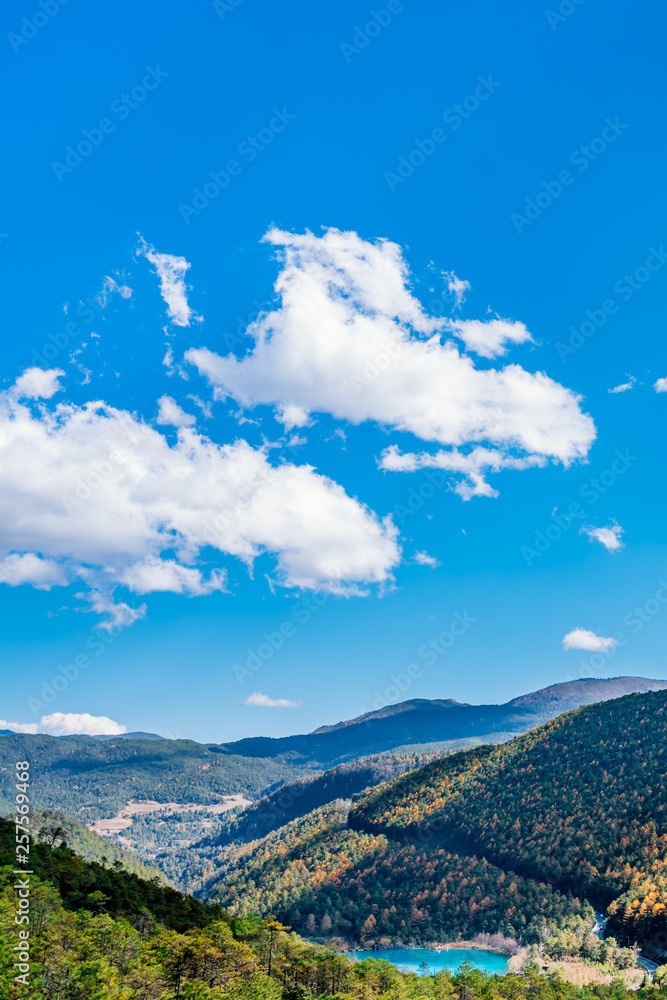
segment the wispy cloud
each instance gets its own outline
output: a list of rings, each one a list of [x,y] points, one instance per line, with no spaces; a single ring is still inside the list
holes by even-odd
[[[444,277],[447,279],[449,292],[455,296],[455,302],[457,308],[465,301],[465,292],[471,288],[470,284],[467,280],[459,279],[453,271],[451,272],[445,272]]]
[[[167,311],[170,318],[175,325],[186,327],[190,325],[192,320],[201,319],[193,311],[189,305],[187,299],[185,281],[185,274],[191,265],[184,258],[156,251],[142,242],[141,251],[154,266],[160,281],[160,289],[161,295],[167,305]]]
[[[626,382],[609,389],[608,392],[611,394],[615,394],[625,392],[633,388],[636,382],[636,378],[633,376],[629,376],[629,380]]]
[[[249,697],[242,702],[244,704],[254,706],[280,708],[292,708],[301,707],[302,703],[282,698],[277,699],[273,699],[260,692],[253,692]]]
[[[593,652],[607,652],[612,649],[617,645],[617,640],[612,637],[605,637],[598,635],[592,631],[581,628],[576,628],[565,635],[562,641],[563,650],[578,649]]]
[[[425,551],[418,551],[415,552],[413,559],[415,563],[428,566],[432,568],[436,568],[441,565],[440,561],[430,555]]]

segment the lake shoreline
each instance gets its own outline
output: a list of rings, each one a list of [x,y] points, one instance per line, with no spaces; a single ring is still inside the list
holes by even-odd
[[[448,970],[454,975],[467,961],[477,968],[493,974],[503,974],[509,971],[512,957],[488,946],[483,948],[465,947],[465,942],[456,942],[457,947],[401,947],[353,950],[347,951],[347,956],[350,960],[363,961],[370,959],[388,961],[397,968],[417,973],[427,969],[430,976]]]
[[[437,953],[454,950],[466,950],[492,952],[510,958],[524,955],[529,950],[513,938],[507,938],[500,934],[489,935],[481,934],[472,939],[449,941],[434,941],[423,943],[418,943],[399,941],[385,942],[353,942],[348,939],[340,937],[327,939],[321,938],[311,938],[338,951],[367,951],[371,952],[380,951],[410,949],[420,949]]]

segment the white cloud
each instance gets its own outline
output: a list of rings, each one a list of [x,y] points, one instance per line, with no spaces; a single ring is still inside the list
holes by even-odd
[[[453,320],[447,321],[447,328],[462,340],[468,349],[482,357],[490,359],[507,353],[507,345],[511,343],[519,344],[534,341],[524,324],[499,318],[486,321],[474,320]]]
[[[607,652],[614,648],[617,644],[617,640],[611,637],[602,637],[589,630],[580,628],[576,628],[564,636],[562,642],[563,650],[578,649],[593,652]]]
[[[127,627],[144,618],[148,607],[145,603],[133,608],[125,602],[113,600],[112,592],[115,582],[108,582],[103,590],[99,589],[94,586],[87,592],[76,593],[77,598],[88,602],[91,611],[104,617],[100,627],[110,631],[114,629]]]
[[[208,580],[204,579],[200,570],[182,565],[173,560],[165,560],[150,556],[141,563],[135,563],[126,570],[120,580],[135,593],[144,594],[160,591],[199,596],[226,589],[227,574],[221,570],[212,570]]]
[[[185,412],[173,398],[167,395],[163,395],[158,401],[159,409],[156,421],[160,425],[169,425],[177,428],[191,426],[196,423],[196,418],[192,415]]]
[[[268,447],[254,448],[242,440],[221,446],[183,426],[175,444],[128,412],[95,400],[83,406],[62,404],[33,413],[10,389],[0,396],[0,559],[7,583],[29,582],[44,587],[82,580],[91,609],[108,617],[108,624],[128,624],[144,616],[145,605],[136,608],[112,595],[119,585],[141,594],[160,589],[197,596],[225,588],[225,575],[220,571],[201,573],[202,552],[234,556],[249,568],[264,553],[274,560],[276,580],[280,585],[348,594],[365,593],[369,584],[387,584],[400,557],[395,526],[346,494],[342,487],[306,465],[270,464]]]
[[[608,390],[609,394],[616,394],[625,392],[633,388],[633,387],[636,382],[636,378],[633,376],[629,376],[629,381],[625,383],[620,384]]]
[[[477,446],[465,454],[455,448],[449,451],[439,451],[433,454],[427,453],[401,453],[396,445],[392,445],[383,452],[379,463],[380,467],[388,471],[412,472],[425,468],[447,471],[465,476],[453,486],[453,490],[465,500],[469,500],[474,496],[496,497],[499,493],[486,482],[485,477],[489,472],[497,472],[503,469],[522,470],[533,466],[544,466],[547,460],[542,456],[532,455],[520,458]]]
[[[438,568],[441,564],[436,558],[430,555],[425,551],[418,551],[415,552],[413,559],[415,563],[428,566],[432,568]]]
[[[241,703],[248,705],[266,707],[293,708],[300,707],[303,703],[293,701],[286,699],[273,699],[259,692],[254,692]]]
[[[113,277],[106,276],[101,290],[97,297],[97,301],[101,306],[106,307],[110,294],[115,292],[121,295],[122,298],[126,300],[130,298],[132,294],[132,289],[126,285],[119,285]]]
[[[66,375],[62,369],[55,369],[45,370],[35,367],[31,367],[26,370],[16,381],[10,391],[16,399],[49,399],[57,392],[63,389],[58,377]]]
[[[448,282],[448,291],[455,296],[455,302],[457,308],[465,301],[465,292],[471,288],[470,284],[467,280],[459,279],[453,271],[451,272],[445,272],[444,275]]]
[[[660,378],[654,383],[653,387],[656,392],[659,393],[667,392],[667,377],[663,377],[665,378]]]
[[[40,590],[49,590],[54,586],[66,585],[68,581],[62,567],[52,560],[48,559],[43,559],[34,552],[27,552],[22,554],[13,553],[0,560],[0,583],[4,583],[10,586],[29,584]]]
[[[591,527],[583,526],[580,532],[588,535],[591,541],[599,541],[608,551],[613,552],[620,550],[623,546],[621,539],[623,532],[623,528],[615,522],[611,526],[605,527]]]
[[[105,716],[95,716],[85,713],[80,714],[56,712],[42,717],[39,723],[22,723],[0,720],[0,729],[9,729],[17,733],[40,734],[56,736],[79,735],[119,735],[127,732],[127,727],[116,722]]]
[[[42,717],[39,730],[41,732],[56,736],[83,734],[90,735],[119,735],[127,732],[127,727],[116,722],[105,716],[93,716],[85,713],[81,714],[56,712]]]
[[[37,723],[19,723],[14,721],[0,720],[0,729],[12,730],[12,732],[19,733],[35,734],[38,732],[39,724]]]
[[[455,321],[427,316],[410,289],[408,268],[397,245],[388,241],[366,242],[356,234],[329,230],[321,237],[291,234],[272,229],[264,239],[281,248],[283,267],[275,286],[283,304],[255,320],[246,331],[255,339],[254,349],[241,360],[232,355],[223,357],[208,349],[192,349],[184,356],[213,384],[218,398],[231,397],[247,408],[268,403],[288,426],[303,426],[313,413],[324,412],[354,424],[368,421],[450,447],[479,444],[498,451],[499,468],[517,459],[536,465],[551,459],[567,464],[585,457],[596,433],[591,418],[580,410],[580,397],[542,373],[531,374],[516,364],[482,370],[450,340],[443,341],[442,334],[453,330],[487,355],[504,351],[506,343],[531,339],[524,325],[496,318],[489,321]]]
[[[190,265],[185,258],[163,253],[159,253],[143,244],[142,251],[150,262],[154,265],[160,281],[160,293],[167,306],[167,311],[170,318],[175,325],[186,327],[190,325],[191,321],[199,319],[188,304],[184,277]]]

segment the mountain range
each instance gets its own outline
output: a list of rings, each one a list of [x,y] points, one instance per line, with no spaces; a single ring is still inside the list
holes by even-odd
[[[530,944],[546,939],[557,927],[564,936],[561,945],[591,918],[591,903],[608,914],[609,931],[625,943],[639,942],[658,957],[666,955],[667,876],[667,690],[629,695],[568,712],[502,745],[487,745],[449,754],[346,799],[337,798],[253,841],[243,839],[253,828],[238,817],[238,841],[219,850],[205,893],[234,914],[270,913],[302,933],[315,926],[368,947],[451,939],[457,934],[500,933]]]
[[[254,799],[281,785],[346,762],[386,753],[415,756],[410,768],[422,763],[421,754],[432,755],[488,743],[502,743],[581,705],[604,701],[632,693],[667,689],[667,681],[633,677],[586,679],[561,683],[514,699],[503,705],[463,705],[451,700],[411,699],[308,734],[275,739],[256,737],[225,744],[204,744],[189,740],[168,740],[149,733],[130,733],[103,739],[87,736],[60,737],[9,733],[0,738],[0,768],[10,769],[17,759],[32,760],[35,808],[58,809],[83,822],[112,817],[131,800],[153,800],[157,802],[216,804],[227,795],[242,794]],[[8,812],[13,804],[8,789],[0,789],[0,811]]]
[[[441,751],[490,742],[499,743],[536,727],[571,709],[620,697],[630,693],[662,690],[667,688],[667,681],[633,677],[606,679],[581,679],[558,684],[521,696],[501,705],[469,705],[450,700],[413,699],[384,707],[351,720],[320,728],[309,734],[278,738],[254,737],[222,745],[219,750],[246,757],[267,758],[324,767],[382,752]]]

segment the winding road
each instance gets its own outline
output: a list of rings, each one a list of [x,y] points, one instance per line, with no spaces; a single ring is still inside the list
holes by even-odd
[[[602,913],[595,911],[596,922],[591,932],[601,940],[604,940],[604,933],[606,928],[607,920]],[[637,954],[637,963],[646,970],[650,980],[652,982],[655,971],[659,967],[658,964]]]

